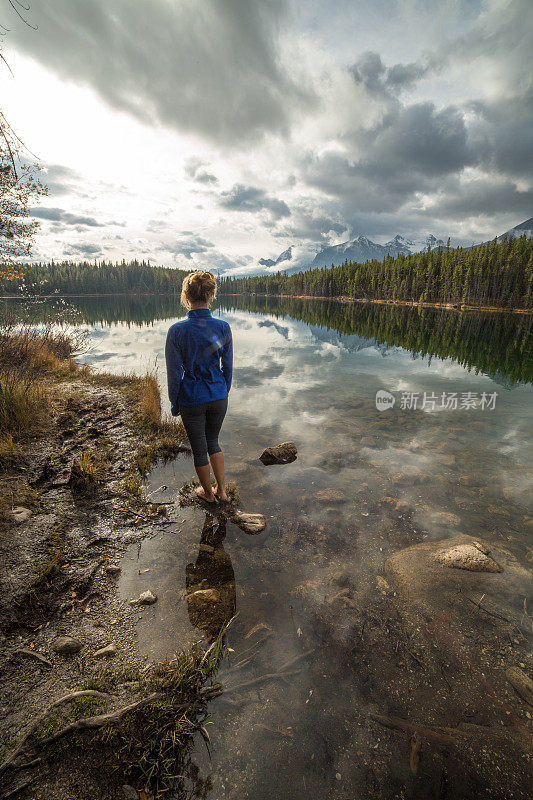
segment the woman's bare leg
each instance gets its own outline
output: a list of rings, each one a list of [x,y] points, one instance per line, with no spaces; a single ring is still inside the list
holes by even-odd
[[[197,495],[202,499],[212,502],[215,500],[213,489],[211,482],[211,473],[209,465],[205,465],[203,466],[196,466],[195,468],[201,484],[201,489],[199,486],[196,491]]]
[[[224,457],[222,452],[220,451],[209,456],[211,464],[216,481],[216,486],[214,491],[218,498],[223,501],[228,499],[225,489]]]

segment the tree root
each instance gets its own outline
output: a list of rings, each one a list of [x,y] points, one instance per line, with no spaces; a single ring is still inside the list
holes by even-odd
[[[7,768],[15,766],[14,763],[18,756],[26,750],[26,744],[32,735],[53,709],[65,703],[70,702],[78,698],[89,697],[103,698],[108,700],[114,697],[111,695],[94,690],[83,690],[70,693],[61,697],[57,700],[42,714],[36,718],[23,738],[17,747],[13,752],[0,766],[0,776]]]
[[[66,726],[57,732],[39,742],[40,746],[45,746],[58,740],[71,733],[82,732],[98,729],[106,725],[116,724],[128,713],[139,709],[163,699],[163,693],[153,693],[146,697],[127,706],[107,714],[83,718]]]

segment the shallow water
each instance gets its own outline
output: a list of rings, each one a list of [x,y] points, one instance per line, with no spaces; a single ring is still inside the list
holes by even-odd
[[[158,604],[139,613],[138,647],[149,661],[167,658],[187,644],[211,634],[237,610],[238,615],[228,634],[229,653],[217,678],[230,690],[210,705],[211,761],[200,738],[194,755],[208,798],[261,798],[475,797],[476,791],[447,771],[448,793],[435,788],[432,768],[415,780],[409,772],[409,753],[401,749],[395,756],[388,731],[368,722],[368,711],[394,710],[393,685],[417,697],[418,689],[389,677],[390,670],[404,668],[382,602],[397,595],[383,582],[387,557],[410,545],[465,533],[504,544],[524,565],[531,559],[531,492],[533,461],[529,433],[533,426],[529,318],[500,315],[457,315],[439,312],[419,314],[404,309],[340,307],[319,302],[284,304],[235,299],[213,312],[230,322],[234,334],[235,372],[228,413],[221,436],[229,478],[237,481],[242,509],[265,514],[268,528],[259,536],[248,536],[229,522],[225,527],[197,508],[179,509],[176,522],[125,555],[119,591],[127,599],[150,587],[159,596]],[[111,301],[79,301],[80,325],[88,325],[92,351],[81,359],[97,368],[118,372],[157,367],[166,404],[163,352],[166,330],[181,314],[178,304],[122,300],[114,319]],[[156,499],[169,500],[194,473],[191,460],[185,456],[154,468],[147,486]],[[264,467],[257,457],[265,446],[288,440],[296,442],[299,458],[290,465]],[[214,587],[219,595],[210,612],[187,598],[194,590]],[[375,407],[379,389],[394,394],[395,406],[382,411]],[[451,686],[461,671],[448,664],[444,679]],[[282,670],[285,674],[233,690],[241,684]],[[415,700],[432,709],[431,696]]]

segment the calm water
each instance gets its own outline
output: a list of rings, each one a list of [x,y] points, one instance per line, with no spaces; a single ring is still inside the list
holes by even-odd
[[[243,509],[266,514],[267,531],[253,538],[230,524],[225,528],[197,509],[180,509],[176,522],[126,555],[119,589],[126,599],[149,587],[158,593],[158,603],[138,616],[139,647],[150,661],[167,657],[215,628],[236,610],[239,614],[228,634],[230,651],[218,679],[235,689],[212,703],[209,730],[212,742],[212,762],[201,739],[195,753],[205,797],[238,799],[325,798],[475,797],[477,792],[459,774],[471,766],[435,766],[435,756],[426,756],[418,779],[409,774],[408,734],[394,734],[367,720],[369,711],[431,718],[438,691],[395,677],[407,669],[394,646],[395,593],[384,582],[386,559],[403,547],[464,533],[502,543],[525,566],[531,557],[531,481],[532,377],[530,317],[474,315],[296,301],[235,300],[219,303],[214,313],[229,321],[234,334],[235,370],[229,410],[221,437],[229,479],[236,479]],[[166,401],[163,351],[167,327],[183,315],[176,300],[80,300],[78,322],[89,330],[92,351],[81,359],[96,368],[115,372],[157,369]],[[191,460],[183,457],[153,470],[147,490],[168,486],[153,497],[168,500],[194,472]],[[288,440],[296,442],[299,458],[291,465],[264,467],[257,458],[265,446]],[[457,725],[464,702],[460,690],[450,695],[434,723]],[[198,588],[216,588],[220,597],[209,617],[186,598]],[[379,389],[394,395],[395,407],[380,412],[375,405]],[[460,671],[447,664],[443,679],[452,686]],[[240,684],[281,670],[286,674],[238,688]],[[449,793],[441,789],[445,773]],[[517,614],[523,598],[516,596]]]

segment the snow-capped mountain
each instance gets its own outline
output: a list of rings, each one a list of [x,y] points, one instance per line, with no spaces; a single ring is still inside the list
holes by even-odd
[[[271,259],[267,259],[261,258],[258,263],[267,268],[273,267],[281,263],[292,259],[292,252],[293,246],[291,246],[281,253],[275,260]]]
[[[383,245],[376,243],[364,236],[360,236],[356,239],[323,249],[315,257],[309,268],[343,264],[345,260],[357,262],[363,262],[374,259],[383,261],[388,254],[394,257],[400,254],[407,255],[425,250],[429,247],[433,249],[445,246],[444,240],[435,238],[432,234],[422,241],[415,241],[409,240],[398,234],[393,239]]]
[[[512,238],[518,238],[525,235],[529,238],[533,238],[533,217],[532,217],[497,237],[497,241],[502,241],[505,237]]]

